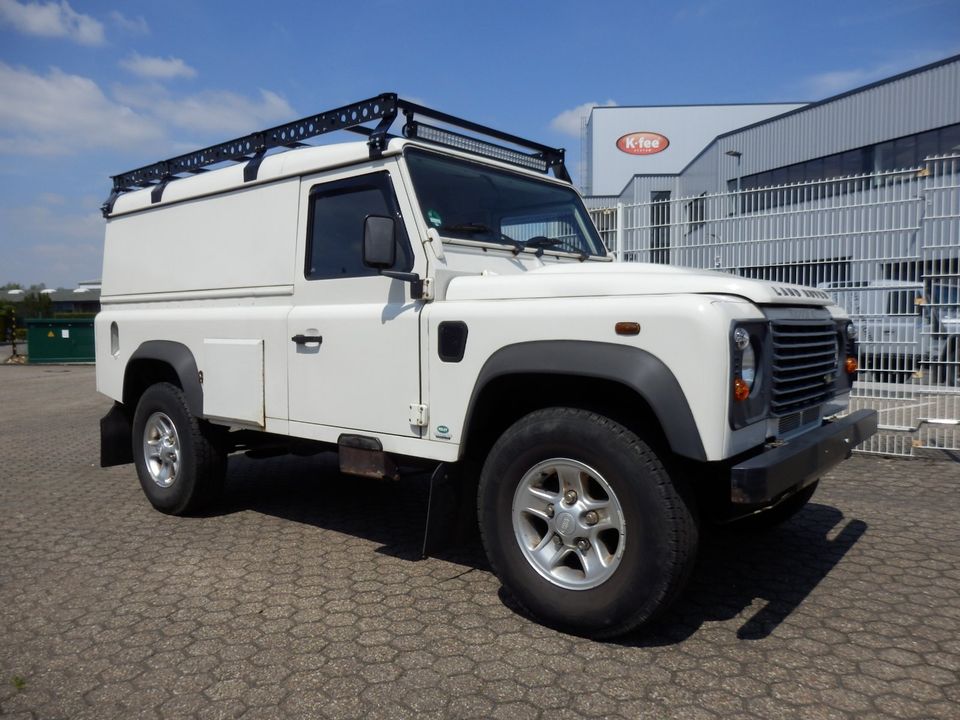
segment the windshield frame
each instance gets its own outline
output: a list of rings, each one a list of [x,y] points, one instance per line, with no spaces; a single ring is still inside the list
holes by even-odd
[[[499,165],[484,162],[465,154],[442,152],[417,144],[409,143],[404,146],[402,152],[406,172],[409,178],[414,207],[422,223],[429,229],[434,229],[445,243],[505,250],[516,255],[523,253],[532,254],[538,257],[545,255],[583,260],[612,260],[610,253],[594,224],[580,195],[570,184],[545,176],[506,168]],[[483,232],[502,233],[502,229],[490,228],[485,231],[467,231],[451,234],[431,225],[427,218],[427,211],[417,192],[417,182],[409,162],[410,153],[417,155],[430,156],[438,159],[463,165],[475,166],[481,172],[552,186],[558,190],[569,194],[569,202],[577,229],[587,243],[595,246],[600,252],[574,252],[553,247],[523,246],[522,242],[505,237],[501,239],[486,237],[482,239],[472,239],[471,235]],[[512,209],[506,208],[503,217],[509,217]]]

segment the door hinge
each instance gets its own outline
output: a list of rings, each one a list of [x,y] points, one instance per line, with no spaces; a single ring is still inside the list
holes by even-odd
[[[424,404],[409,404],[409,423],[414,426],[421,427],[426,427],[428,424],[428,406]]]
[[[433,278],[423,278],[422,283],[422,292],[421,299],[426,300],[431,300],[434,298],[433,289]]]

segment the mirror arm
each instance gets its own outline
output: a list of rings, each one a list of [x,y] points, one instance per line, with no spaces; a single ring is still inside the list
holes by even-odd
[[[380,274],[389,278],[411,283],[411,297],[414,299],[422,299],[423,295],[423,281],[418,273],[396,271],[390,270],[381,270]]]

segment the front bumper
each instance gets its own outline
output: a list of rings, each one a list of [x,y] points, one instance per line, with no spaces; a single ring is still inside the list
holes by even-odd
[[[799,490],[851,455],[852,449],[877,432],[878,416],[875,410],[861,410],[834,421],[824,423],[821,427],[795,438],[788,443],[771,449],[731,468],[731,502],[740,505],[758,505],[770,503],[789,491]]]

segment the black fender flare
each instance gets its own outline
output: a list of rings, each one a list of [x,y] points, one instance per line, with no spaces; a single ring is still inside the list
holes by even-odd
[[[188,347],[179,342],[164,340],[151,340],[141,344],[130,357],[125,370],[124,381],[124,391],[127,387],[129,370],[137,361],[144,360],[161,361],[171,366],[178,377],[184,395],[191,413],[198,418],[203,416],[203,394],[196,362],[192,353]]]
[[[702,440],[685,395],[672,371],[657,357],[645,350],[625,345],[592,341],[548,340],[525,342],[506,346],[493,353],[487,360],[479,373],[467,407],[464,437],[468,438],[476,402],[487,384],[497,377],[514,374],[557,374],[589,377],[617,382],[634,390],[650,407],[660,424],[673,452],[678,455],[700,461],[707,459]]]

